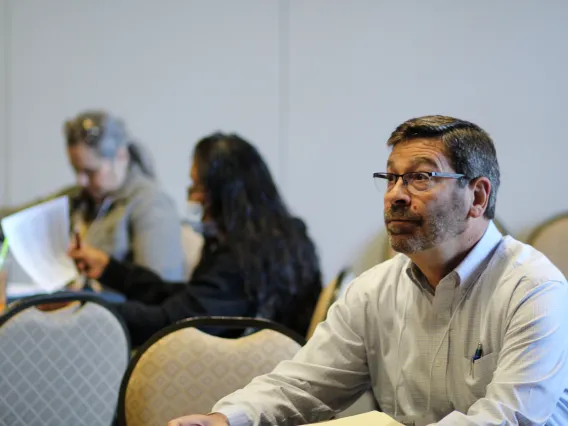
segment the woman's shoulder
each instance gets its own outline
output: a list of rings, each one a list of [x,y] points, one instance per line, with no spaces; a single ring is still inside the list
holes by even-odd
[[[205,236],[200,261],[194,270],[193,277],[200,280],[204,277],[216,276],[221,277],[231,277],[230,281],[237,280],[242,280],[243,276],[243,272],[236,253],[226,244],[221,240],[214,236]]]
[[[159,183],[140,172],[136,173],[132,176],[130,176],[124,186],[117,195],[117,198],[121,198],[130,203],[140,204],[146,208],[156,205],[166,205],[175,208],[175,203],[171,197]]]
[[[129,198],[138,196],[163,192],[163,190],[158,182],[142,173],[139,169],[136,168],[130,171],[123,186],[118,194]]]

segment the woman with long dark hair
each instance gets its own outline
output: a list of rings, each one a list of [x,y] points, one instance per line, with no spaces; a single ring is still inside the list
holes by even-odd
[[[104,253],[87,246],[70,250],[70,254],[85,274],[125,294],[131,301],[117,305],[129,328],[134,345],[141,344],[158,330],[183,318],[206,315],[263,317],[277,321],[300,333],[305,334],[321,288],[321,278],[316,250],[302,221],[290,214],[278,191],[266,164],[255,147],[237,135],[216,133],[200,140],[195,148],[191,170],[192,185],[189,191],[189,207],[200,223],[195,225],[204,235],[205,241],[200,262],[197,266],[189,283],[182,286],[165,286],[157,275],[142,267],[120,263]],[[219,335],[230,336],[235,333],[221,329]]]

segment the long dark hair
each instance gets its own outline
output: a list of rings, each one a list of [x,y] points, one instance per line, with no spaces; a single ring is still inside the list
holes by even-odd
[[[258,299],[258,316],[277,319],[284,303],[291,303],[298,298],[309,299],[308,304],[315,304],[321,285],[319,262],[315,246],[307,234],[303,223],[291,215],[278,191],[267,165],[255,147],[236,134],[214,133],[198,142],[194,152],[194,159],[199,180],[205,191],[207,213],[216,225],[223,240],[236,256],[243,271],[245,284],[250,296]]]

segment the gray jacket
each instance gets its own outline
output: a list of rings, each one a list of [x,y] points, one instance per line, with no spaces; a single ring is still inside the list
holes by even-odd
[[[143,174],[137,166],[132,166],[127,177],[125,184],[105,201],[98,211],[81,192],[80,187],[68,187],[48,197],[14,209],[0,210],[0,217],[45,201],[65,195],[69,196],[72,223],[83,222],[89,227],[84,237],[86,243],[104,251],[120,261],[129,261],[151,269],[167,281],[184,281],[186,277],[181,237],[181,221],[173,201],[155,182]]]

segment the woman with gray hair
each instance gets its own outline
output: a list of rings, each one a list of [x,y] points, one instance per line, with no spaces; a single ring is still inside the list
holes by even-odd
[[[68,157],[77,177],[77,185],[60,191],[48,198],[69,195],[71,220],[76,231],[85,242],[121,260],[135,263],[151,269],[166,281],[180,281],[186,278],[181,238],[181,222],[174,203],[154,179],[154,169],[150,155],[142,146],[132,141],[122,121],[103,111],[86,111],[65,123],[64,128]]]

